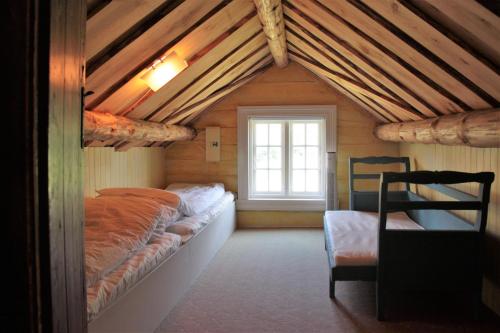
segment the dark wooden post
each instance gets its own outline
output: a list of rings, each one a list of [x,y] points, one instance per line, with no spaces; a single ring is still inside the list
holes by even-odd
[[[5,291],[1,309],[2,330],[8,332],[84,332],[86,328],[85,288],[83,267],[83,230],[82,151],[80,145],[81,90],[84,77],[83,63],[86,5],[84,0],[8,0],[4,13],[6,32],[3,40],[5,47],[2,58],[6,73],[6,100],[4,142],[6,176],[4,192],[7,196],[7,218],[2,234],[2,246],[6,266],[10,271],[6,276]]]

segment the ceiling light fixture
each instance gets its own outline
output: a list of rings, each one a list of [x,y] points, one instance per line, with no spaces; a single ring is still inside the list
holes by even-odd
[[[188,66],[187,62],[176,55],[175,51],[171,53],[164,57],[156,61],[151,67],[141,78],[152,90],[156,92],[158,90]]]

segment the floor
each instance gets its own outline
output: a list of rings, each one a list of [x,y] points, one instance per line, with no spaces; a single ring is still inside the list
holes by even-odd
[[[337,301],[332,301],[328,296],[328,270],[324,247],[322,229],[277,229],[273,230],[239,230],[234,233],[184,298],[161,324],[157,332],[195,333],[202,332],[355,332],[500,332],[500,320],[486,312],[481,321],[473,321],[468,313],[468,306],[459,298],[433,296],[428,299],[413,296],[400,300],[394,300],[388,311],[388,321],[378,322],[375,318],[375,307],[374,284],[366,282],[341,282],[337,284]],[[445,303],[437,299],[448,299]]]

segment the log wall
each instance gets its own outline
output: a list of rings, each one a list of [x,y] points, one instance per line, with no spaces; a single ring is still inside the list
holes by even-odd
[[[84,149],[84,183],[85,197],[92,197],[96,195],[95,190],[108,187],[146,187],[165,188],[165,157],[163,148],[133,148],[126,152],[115,152],[113,148],[93,148]]]
[[[492,187],[487,228],[487,248],[485,285],[483,299],[486,304],[500,315],[500,264],[500,220],[500,148],[475,148],[463,146],[447,146],[435,144],[428,145],[424,144],[411,144],[405,143],[400,145],[401,156],[410,156],[413,170],[453,170],[467,172],[494,171],[496,178]],[[419,185],[418,192],[425,197],[436,199],[444,197],[438,193]],[[466,184],[458,187],[464,191],[477,194],[478,188],[477,184]],[[462,216],[472,221],[474,217],[473,212],[468,212]]]
[[[224,182],[229,190],[237,192],[237,106],[264,105],[307,105],[332,104],[337,106],[338,118],[338,152],[339,196],[341,208],[348,208],[348,172],[347,163],[349,156],[384,155],[399,156],[399,144],[383,142],[375,138],[372,133],[376,120],[347,97],[338,92],[296,63],[290,63],[286,68],[280,69],[274,67],[262,75],[232,93],[205,113],[193,125],[200,132],[193,142],[177,142],[169,147],[166,152],[167,162],[167,183],[183,181],[192,182]],[[203,129],[208,126],[221,126],[221,162],[205,162],[205,134]],[[257,226],[258,212],[239,213],[240,227]],[[304,226],[320,226],[322,222],[322,212],[313,214],[304,214]],[[284,222],[289,221],[290,213],[285,212],[277,215],[275,223],[269,222],[268,226],[286,226]]]

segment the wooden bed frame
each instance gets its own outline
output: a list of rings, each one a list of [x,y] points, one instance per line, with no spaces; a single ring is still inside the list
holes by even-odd
[[[196,279],[205,268],[235,229],[236,223],[235,202],[233,201],[212,221],[169,257],[98,315],[88,326],[88,332],[153,332],[182,297]]]
[[[337,266],[332,255],[333,244],[325,236],[325,247],[327,251],[330,270],[330,297],[335,298],[335,281],[350,281],[355,280],[376,281],[377,318],[383,321],[385,301],[390,294],[412,291],[444,291],[468,293],[474,297],[474,310],[476,317],[481,306],[483,240],[486,227],[490,188],[495,176],[492,172],[468,173],[445,171],[409,171],[410,164],[408,157],[367,157],[367,158],[350,158],[350,210],[379,212],[378,249],[378,262],[376,266]],[[426,230],[386,230],[387,212],[405,211],[412,220],[421,225]],[[386,164],[399,163],[405,165],[405,172],[385,172],[381,174],[356,174],[353,169],[356,163],[373,164]],[[428,201],[410,190],[410,184],[423,184],[459,201]],[[380,178],[380,191],[354,191],[354,180],[359,179],[377,179]],[[454,184],[475,182],[480,184],[478,197],[442,184]],[[478,211],[476,223],[472,224],[446,210],[474,210]],[[405,191],[388,191],[390,183],[405,183]],[[327,227],[325,220],[325,232]]]

